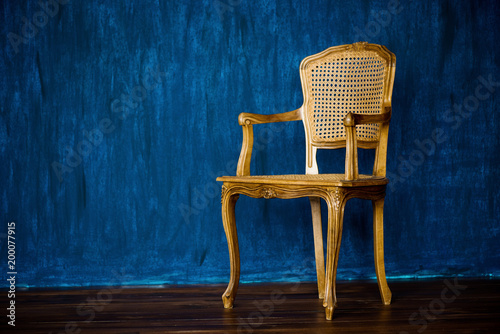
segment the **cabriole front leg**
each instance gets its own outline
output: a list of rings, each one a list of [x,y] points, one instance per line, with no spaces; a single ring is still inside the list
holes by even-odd
[[[238,241],[235,220],[235,204],[240,195],[234,194],[229,194],[226,187],[223,184],[221,202],[222,206],[222,216],[223,224],[227,240],[230,260],[230,281],[227,288],[222,297],[224,308],[232,308],[237,293],[240,275],[240,262]]]
[[[323,305],[325,307],[326,319],[328,320],[332,320],[334,310],[337,306],[336,291],[336,274],[338,262],[339,251],[341,242],[343,222],[343,217],[346,200],[345,194],[341,188],[338,188],[331,192],[330,198],[327,202],[328,206],[328,229],[326,279],[325,297]]]

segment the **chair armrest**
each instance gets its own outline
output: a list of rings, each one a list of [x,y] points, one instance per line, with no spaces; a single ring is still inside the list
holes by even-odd
[[[260,124],[278,122],[293,121],[302,120],[301,112],[301,108],[295,110],[288,112],[278,114],[264,115],[249,113],[241,113],[238,118],[239,123],[242,127],[243,133],[243,139],[241,151],[238,162],[237,169],[237,176],[241,176],[250,175],[250,165],[253,146],[253,124]]]
[[[269,123],[278,122],[293,121],[297,121],[302,119],[301,115],[300,108],[289,112],[281,113],[277,114],[265,115],[250,113],[241,113],[238,118],[239,124],[243,126],[244,125],[248,125]]]
[[[392,109],[390,106],[386,106],[383,113],[377,114],[364,114],[348,113],[344,119],[344,126],[352,126],[364,124],[382,123],[386,123],[390,121],[392,114]]]
[[[384,112],[377,114],[362,114],[348,113],[343,121],[345,127],[346,137],[346,148],[345,171],[345,176],[346,180],[355,180],[359,178],[358,167],[357,147],[356,130],[356,125],[378,123],[387,123],[391,120],[392,110],[391,106],[384,106]]]

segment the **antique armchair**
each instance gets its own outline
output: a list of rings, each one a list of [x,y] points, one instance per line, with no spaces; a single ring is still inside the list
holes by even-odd
[[[248,113],[240,113],[238,120],[243,130],[243,142],[235,176],[223,176],[216,179],[222,182],[222,218],[228,244],[231,270],[229,284],[222,297],[225,308],[232,308],[239,284],[240,267],[239,250],[235,218],[235,205],[240,194],[256,198],[290,198],[309,197],[311,205],[319,298],[323,299],[327,319],[331,321],[333,312],[337,305],[335,285],[337,264],[342,232],[344,207],[349,198],[371,199],[373,208],[374,250],[375,266],[379,289],[383,303],[390,304],[392,294],[386,282],[383,243],[383,210],[386,186],[386,158],[389,123],[391,116],[391,100],[395,71],[395,55],[383,46],[361,42],[333,47],[305,58],[300,65],[300,72],[304,101],[299,109],[281,114],[263,115]],[[259,124],[300,120],[304,123],[306,143],[306,173],[298,175],[250,175],[250,164],[253,142],[253,124]],[[333,149],[346,148],[345,174],[319,174],[316,159],[317,149]],[[357,148],[376,149],[372,175],[358,174]],[[327,259],[325,275],[320,199],[325,199],[328,209]]]

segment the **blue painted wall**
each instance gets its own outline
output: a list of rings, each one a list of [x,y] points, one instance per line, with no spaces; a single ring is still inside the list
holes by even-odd
[[[96,1],[42,0],[43,7],[36,1],[3,1],[0,5],[1,28],[0,93],[0,211],[1,271],[6,272],[6,223],[16,221],[17,286],[71,286],[113,284],[218,283],[229,280],[229,258],[220,216],[220,185],[214,181],[218,175],[234,175],[242,138],[236,115],[244,111],[268,114],[293,110],[302,104],[298,67],[302,58],[332,46],[364,40],[385,45],[398,56],[387,168],[392,181],[386,201],[386,264],[388,277],[479,276],[500,274],[499,118],[500,84],[499,57],[500,5],[499,1],[288,1],[240,0],[100,2]],[[310,208],[307,199],[266,201],[241,197],[237,206],[243,281],[313,280],[315,276]],[[304,173],[305,160],[304,130],[297,121],[283,126],[277,124],[256,128],[256,145],[252,173]],[[347,206],[338,277],[342,279],[373,278],[371,203],[353,199]],[[343,172],[343,152],[319,152],[320,172]],[[372,152],[362,153],[363,170],[368,171]]]

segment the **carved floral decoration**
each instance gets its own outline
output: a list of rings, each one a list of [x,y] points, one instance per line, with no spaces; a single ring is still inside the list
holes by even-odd
[[[276,196],[276,192],[271,188],[263,188],[261,192],[261,195],[266,199],[275,198]]]

